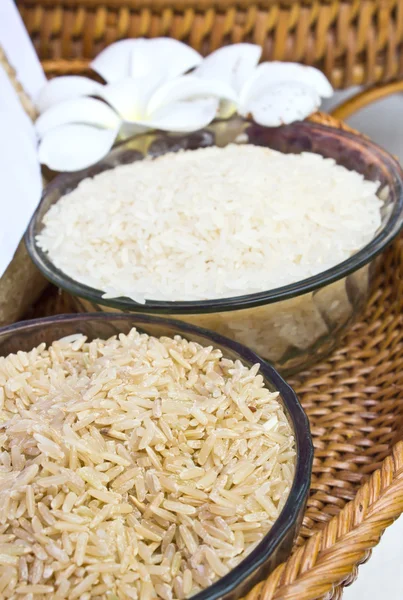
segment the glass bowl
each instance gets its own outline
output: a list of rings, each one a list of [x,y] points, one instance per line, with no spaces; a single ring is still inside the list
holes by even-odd
[[[79,312],[108,311],[145,313],[170,316],[214,330],[250,347],[286,374],[300,370],[327,355],[336,345],[341,335],[364,307],[369,295],[375,257],[394,239],[403,224],[402,170],[394,158],[374,143],[360,136],[337,129],[309,122],[300,122],[274,129],[267,128],[235,118],[224,122],[215,122],[205,130],[181,136],[162,133],[152,133],[139,136],[119,145],[102,161],[87,170],[57,176],[46,189],[42,200],[27,230],[26,243],[31,258],[46,278],[72,296],[75,309]],[[384,201],[381,227],[372,241],[347,260],[313,277],[285,286],[258,293],[216,300],[165,302],[149,300],[143,305],[127,298],[103,299],[103,292],[77,282],[55,267],[46,254],[37,246],[35,238],[42,228],[42,220],[50,206],[75,188],[82,179],[119,165],[143,159],[145,155],[157,156],[168,152],[216,145],[222,147],[230,143],[245,142],[272,148],[287,153],[315,152],[334,159],[337,163],[363,174],[365,178],[380,182],[379,195]]]
[[[208,588],[193,596],[193,600],[214,600],[220,598],[235,600],[243,596],[258,582],[264,578],[281,562],[286,559],[290,552],[301,523],[310,486],[313,456],[313,447],[308,420],[293,390],[272,367],[247,348],[218,334],[181,322],[142,315],[97,313],[85,315],[64,315],[22,322],[0,329],[0,357],[20,351],[28,351],[43,342],[49,344],[58,339],[77,333],[82,333],[90,339],[99,338],[108,338],[121,332],[126,333],[133,327],[152,336],[173,336],[178,335],[206,346],[212,345],[222,350],[224,357],[234,360],[240,359],[248,367],[260,362],[260,370],[267,388],[279,391],[281,401],[294,433],[296,442],[296,462],[294,479],[289,496],[280,515],[269,532],[247,558],[231,571]]]

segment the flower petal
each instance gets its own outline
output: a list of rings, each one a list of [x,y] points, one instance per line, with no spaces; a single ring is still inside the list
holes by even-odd
[[[210,79],[217,79],[225,83],[230,86],[239,94],[244,84],[252,75],[254,70],[260,59],[262,50],[260,46],[252,44],[241,43],[223,47],[217,50],[205,58],[200,66],[195,70],[193,74],[199,77]]]
[[[147,100],[150,92],[150,84],[154,88],[155,81],[151,76],[150,80],[146,77],[137,80],[126,78],[115,83],[104,86],[100,94],[102,98],[120,114],[122,118],[128,121],[132,121],[141,120],[145,116]]]
[[[245,117],[251,114],[255,122],[265,126],[272,127],[290,123],[298,120],[302,120],[317,110],[320,105],[320,96],[313,88],[308,85],[296,82],[288,82],[275,84],[266,87],[263,94],[257,96],[248,103],[241,107],[240,114]]]
[[[237,100],[237,96],[234,90],[227,84],[218,80],[210,80],[204,79],[191,75],[185,75],[166,82],[165,84],[158,88],[151,98],[147,106],[147,112],[150,116],[156,110],[165,105],[181,100],[190,100],[203,97],[213,97],[221,99],[229,100],[235,103]]]
[[[112,44],[102,51],[90,64],[91,68],[103,77],[106,82],[113,83],[129,76],[131,62],[132,52],[136,46],[141,46],[147,40],[141,39],[127,39],[118,41]]]
[[[109,151],[112,147],[118,133],[117,129],[113,130],[101,129],[89,125],[67,124],[53,129],[46,133],[39,146],[38,154],[41,163],[46,165],[51,169],[57,171],[77,171],[88,167],[102,159]]]
[[[170,38],[162,37],[144,41],[143,45],[139,45],[133,47],[131,64],[131,77],[145,76],[153,73],[157,73],[167,80],[183,74],[201,64],[203,59],[200,54],[190,47],[180,41]]]
[[[311,86],[317,93],[321,97],[330,97],[333,93],[333,89],[326,77],[323,73],[316,68],[295,63],[278,62],[274,61],[260,64],[255,70],[252,77],[246,83],[241,91],[240,100],[241,104],[248,103],[251,99],[256,97],[262,93],[268,85],[290,82],[295,82]]]
[[[102,89],[103,85],[88,78],[79,76],[61,76],[48,81],[37,97],[36,104],[40,114],[55,104],[77,97],[93,95],[98,95]]]
[[[201,55],[188,46],[176,40],[168,38],[159,38],[149,39],[139,38],[122,40],[111,45],[100,53],[91,63],[91,67],[97,72],[109,83],[113,83],[127,77],[138,78],[146,77],[152,74],[156,74],[165,80],[184,73],[200,64],[202,60]]]
[[[154,129],[159,129],[174,132],[189,132],[196,131],[205,127],[216,118],[219,103],[217,99],[210,98],[191,101],[179,101],[168,105],[161,108],[155,112],[149,122],[138,123],[144,125],[148,125]]]
[[[41,138],[50,130],[61,125],[72,123],[93,125],[108,129],[116,129],[119,127],[121,120],[115,112],[115,111],[102,101],[87,97],[83,97],[69,100],[53,106],[41,115],[39,117],[35,123],[35,128],[38,135]]]

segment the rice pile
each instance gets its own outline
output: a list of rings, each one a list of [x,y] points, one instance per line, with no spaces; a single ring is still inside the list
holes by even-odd
[[[105,292],[105,297],[125,296],[142,303],[147,299],[175,301],[213,299],[264,291],[294,282],[319,273],[343,261],[363,247],[373,238],[381,223],[380,210],[382,203],[376,195],[378,184],[364,180],[362,176],[316,154],[287,155],[265,148],[249,145],[231,145],[224,148],[214,147],[165,155],[154,160],[146,160],[118,167],[86,180],[52,207],[44,218],[44,229],[36,240],[55,265],[75,280]]]
[[[179,338],[152,338],[133,329],[128,335],[89,342],[81,334],[23,352],[0,359],[0,598],[90,600],[185,598],[210,585],[240,562],[262,538],[277,518],[287,498],[293,478],[295,454],[293,434],[276,394],[264,387],[258,364],[251,369],[222,357],[221,351]]]

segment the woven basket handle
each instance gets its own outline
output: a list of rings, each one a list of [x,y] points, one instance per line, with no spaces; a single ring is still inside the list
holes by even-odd
[[[244,600],[316,600],[329,598],[329,587],[335,590],[333,597],[339,597],[336,593],[337,586],[353,581],[357,574],[357,566],[369,557],[370,551],[379,541],[384,531],[403,512],[403,442],[399,442],[394,446],[392,454],[383,461],[382,465],[359,490],[354,500],[347,504],[341,512],[330,520],[323,530],[316,533],[290,556],[288,561],[276,568],[266,581],[255,586]]]
[[[363,108],[375,102],[395,93],[402,92],[403,90],[403,81],[397,81],[395,82],[389,83],[372,87],[355,95],[341,104],[335,109],[332,112],[332,116],[337,119],[343,120],[351,116]]]

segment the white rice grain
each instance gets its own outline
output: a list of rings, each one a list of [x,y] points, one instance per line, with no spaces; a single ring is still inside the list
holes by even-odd
[[[171,154],[118,167],[81,182],[78,187],[51,207],[44,218],[44,228],[36,240],[57,267],[76,280],[104,291],[106,298],[125,296],[143,304],[146,299],[163,300],[199,300],[229,297],[272,289],[315,275],[345,260],[364,246],[373,238],[381,223],[380,209],[383,204],[376,194],[378,183],[364,180],[362,176],[316,154],[283,154],[267,148],[244,144],[221,148],[213,147]],[[191,364],[179,354],[175,362],[188,370]],[[73,343],[77,349],[84,342],[79,338]]]

